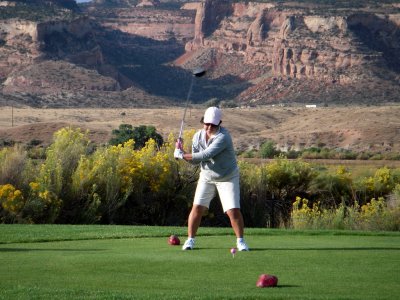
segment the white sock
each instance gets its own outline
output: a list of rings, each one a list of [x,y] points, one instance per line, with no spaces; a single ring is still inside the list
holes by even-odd
[[[237,238],[237,243],[241,243],[244,242],[244,238]]]

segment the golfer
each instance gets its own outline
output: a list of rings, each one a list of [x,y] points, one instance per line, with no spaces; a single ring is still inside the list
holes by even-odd
[[[204,116],[201,121],[203,124],[203,129],[195,133],[192,142],[192,153],[185,153],[178,142],[173,156],[178,159],[183,159],[191,163],[200,164],[201,170],[194,198],[193,205],[188,220],[188,238],[181,249],[186,250],[192,250],[194,247],[196,234],[201,222],[203,214],[209,207],[211,201],[218,192],[224,212],[228,215],[233,229],[237,239],[237,249],[240,251],[248,251],[249,249],[243,238],[244,232],[244,223],[242,214],[240,210],[240,198],[239,171],[231,137],[227,129],[221,126],[222,111],[216,107],[209,107],[205,112]]]

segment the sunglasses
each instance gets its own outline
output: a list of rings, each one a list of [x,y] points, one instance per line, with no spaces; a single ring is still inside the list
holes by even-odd
[[[211,123],[204,123],[202,124],[208,127],[210,126],[213,127],[218,127],[218,125],[215,125]]]

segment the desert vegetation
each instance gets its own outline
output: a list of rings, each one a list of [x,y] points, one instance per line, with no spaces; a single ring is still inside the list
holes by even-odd
[[[173,159],[173,150],[176,137],[172,134],[160,145],[150,137],[143,147],[136,147],[133,138],[116,145],[95,146],[89,140],[87,131],[66,127],[55,132],[53,143],[37,156],[20,146],[6,147],[0,152],[0,215],[2,223],[129,224],[164,225],[184,225],[190,207],[198,174],[198,167]],[[346,167],[326,168],[300,160],[290,160],[282,155],[265,164],[256,164],[240,161],[241,181],[241,196],[246,225],[250,227],[260,227],[362,229],[398,230],[400,226],[400,168],[381,167],[363,174],[353,175]],[[218,201],[214,201],[208,213],[204,218],[204,224],[211,226],[228,226],[228,221],[222,211]],[[190,141],[194,130],[185,131],[185,141]]]
[[[288,158],[294,159],[298,158],[309,159],[323,159],[346,160],[400,160],[400,153],[396,152],[365,151],[354,151],[350,149],[332,149],[328,147],[312,147],[299,150],[294,150],[282,151],[278,149],[276,143],[270,139],[261,144],[258,150],[253,149],[241,153],[241,156],[245,158],[255,158],[270,159],[275,157],[282,153]]]
[[[31,1],[26,1],[30,3],[26,3],[22,2],[16,2],[14,6],[5,6],[1,7],[0,12],[0,19],[14,19],[27,20],[36,22],[40,22],[50,20],[70,20],[75,18],[78,16],[72,10],[63,9],[59,6],[55,5],[47,5],[39,2]]]

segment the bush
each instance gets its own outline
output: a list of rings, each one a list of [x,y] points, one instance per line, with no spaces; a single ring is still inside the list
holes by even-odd
[[[220,102],[221,101],[217,98],[212,98],[208,100],[203,104],[206,108],[210,107],[219,106]]]
[[[266,168],[243,162],[239,162],[240,178],[241,209],[247,227],[267,227],[265,226],[277,227],[274,223],[275,219],[273,215],[273,211],[269,205],[272,198],[271,194],[268,189]]]
[[[318,172],[316,176],[313,179],[310,185],[310,193],[314,195],[315,198],[319,199],[323,207],[335,207],[339,206],[343,201],[348,205],[352,204],[356,200],[353,196],[353,181],[351,175],[345,167],[339,166],[333,174],[331,171],[325,172]]]
[[[354,229],[361,230],[389,230],[398,231],[400,228],[400,206],[390,208],[386,203],[383,197],[377,200],[373,198],[370,202],[360,207],[357,203],[351,206],[347,206],[343,203],[337,208],[321,209],[318,203],[314,203],[312,207],[309,206],[309,202],[306,198],[296,197],[296,201],[293,203],[292,216],[292,225],[294,229],[341,229],[350,230]]]
[[[59,216],[60,211],[62,203],[63,203],[61,199],[59,199],[55,193],[48,190],[41,186],[36,182],[29,183],[30,189],[25,205],[21,213],[21,218],[22,222],[35,223],[35,224],[42,223],[54,223]]]
[[[133,126],[128,124],[121,124],[118,129],[111,131],[114,137],[110,139],[109,144],[112,145],[116,145],[123,144],[131,139],[135,141],[134,145],[135,149],[140,149],[144,147],[147,141],[153,139],[156,143],[159,148],[163,143],[163,139],[161,135],[157,132],[154,126],[146,126],[142,125],[138,127],[133,128]]]
[[[14,223],[17,217],[24,206],[25,200],[21,191],[17,189],[11,184],[6,184],[4,185],[0,185],[0,203],[2,210],[0,216],[3,222]]]
[[[79,129],[75,129],[68,127],[60,130],[54,133],[54,142],[46,151],[46,159],[41,166],[37,180],[40,187],[39,190],[43,192],[47,191],[53,195],[52,198],[63,200],[61,211],[62,217],[57,221],[64,223],[69,222],[73,219],[80,207],[76,205],[75,200],[71,194],[72,175],[76,168],[82,155],[86,155],[89,143],[88,132],[84,133]]]
[[[260,147],[259,153],[261,158],[272,158],[279,154],[281,152],[277,150],[276,147],[275,143],[272,141],[265,141]]]
[[[400,176],[399,171],[393,170],[386,167],[376,169],[374,176],[362,177],[357,179],[354,185],[355,192],[358,200],[361,205],[365,204],[368,201],[373,198],[377,198],[385,196],[395,189],[396,184],[400,182]]]
[[[17,187],[22,188],[27,184],[24,176],[26,168],[29,162],[26,151],[22,147],[18,145],[10,148],[5,148],[0,151],[0,184],[10,184]]]
[[[295,200],[296,195],[306,195],[311,182],[315,176],[315,173],[309,164],[300,160],[290,161],[282,156],[265,166],[266,171],[268,189],[271,194],[271,199],[276,199],[273,206],[275,222],[276,225],[279,219],[283,222],[283,225],[288,226],[292,204]]]
[[[181,225],[186,223],[187,215],[191,207],[198,177],[199,167],[173,158],[176,137],[172,133],[160,147],[155,140],[149,139],[142,148],[136,149],[134,140],[114,146],[108,145],[92,150],[86,134],[77,129],[65,128],[54,134],[54,142],[47,148],[44,160],[30,159],[22,148],[17,147],[0,150],[0,213],[1,223],[102,223],[160,225]],[[241,180],[241,205],[247,227],[280,227],[292,225],[297,228],[313,228],[399,230],[400,225],[400,169],[380,168],[363,176],[356,177],[342,166],[333,171],[328,168],[315,168],[301,160],[290,160],[282,156],[261,166],[239,161]],[[203,219],[204,224],[216,226],[229,226],[228,220],[222,211],[218,201],[213,201],[208,214]],[[184,149],[189,152],[194,131],[184,131]]]
[[[130,169],[130,173],[140,171],[140,167],[134,157],[133,140],[130,140],[122,145],[114,146],[97,149],[91,156],[82,156],[72,177],[72,185],[74,196],[79,202],[80,206],[85,208],[85,213],[78,218],[85,222],[96,222],[103,218],[102,223],[113,223],[115,211],[122,206],[135,187],[127,176],[121,169],[123,167]]]

